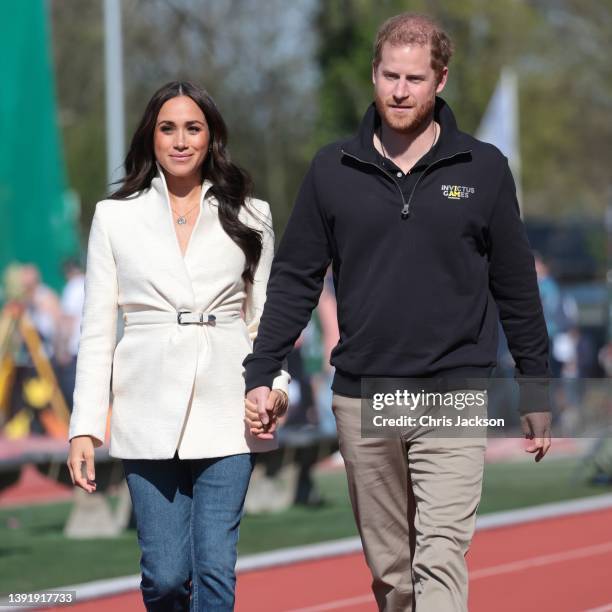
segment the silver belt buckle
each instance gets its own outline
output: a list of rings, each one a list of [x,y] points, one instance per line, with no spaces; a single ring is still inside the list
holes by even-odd
[[[177,323],[180,325],[185,325],[200,324],[196,321],[197,322],[191,321],[183,321],[181,316],[185,315],[194,314],[190,311],[179,311],[177,315]]]
[[[214,325],[216,321],[215,315],[209,314],[206,321],[204,321],[204,313],[199,313],[199,321],[182,321],[182,315],[191,314],[196,314],[189,311],[179,311],[177,314],[177,323],[180,325],[200,325],[209,324]]]

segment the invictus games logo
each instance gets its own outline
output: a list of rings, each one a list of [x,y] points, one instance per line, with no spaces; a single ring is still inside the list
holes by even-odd
[[[458,185],[441,185],[441,189],[442,193],[446,198],[456,200],[469,198],[473,194],[475,193],[475,188],[466,186]]]

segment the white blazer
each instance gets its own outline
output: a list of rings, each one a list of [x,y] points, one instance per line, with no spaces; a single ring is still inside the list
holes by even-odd
[[[276,449],[277,441],[260,440],[250,435],[244,423],[244,382],[242,361],[251,350],[263,308],[274,247],[270,208],[266,202],[252,198],[241,212],[242,221],[263,232],[263,249],[252,286],[247,286],[241,277],[246,261],[243,252],[221,227],[216,199],[205,196],[212,183],[203,181],[200,213],[183,259],[176,234],[165,177],[159,169],[149,188],[126,200],[104,200],[97,204],[91,227],[88,247],[85,298],[69,437],[88,434],[104,442],[111,386],[113,395],[109,454],[117,458],[171,459],[177,450],[180,458],[205,458]],[[181,319],[215,316],[215,323],[178,325],[177,312],[189,311],[197,315],[183,315]],[[272,387],[287,390],[290,375],[281,370]],[[124,333],[117,344],[117,313],[123,317]]]

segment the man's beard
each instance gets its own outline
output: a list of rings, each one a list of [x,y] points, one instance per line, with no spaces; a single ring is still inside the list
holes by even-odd
[[[392,129],[398,132],[406,134],[419,134],[425,129],[433,117],[433,113],[435,105],[435,97],[433,97],[418,107],[414,107],[404,116],[393,113],[393,109],[388,106],[395,104],[393,98],[385,100],[376,94],[375,101],[376,107],[380,116],[387,125]]]

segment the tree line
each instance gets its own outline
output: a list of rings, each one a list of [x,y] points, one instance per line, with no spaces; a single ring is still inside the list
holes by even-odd
[[[293,0],[290,4],[281,0],[128,0],[122,1],[127,133],[131,134],[148,98],[159,85],[174,79],[191,79],[203,85],[216,101],[228,123],[232,158],[250,171],[255,180],[256,196],[270,200],[278,232],[282,231],[302,177],[316,148],[353,132],[372,97],[370,65],[373,39],[378,25],[389,16],[407,10],[430,13],[441,20],[456,45],[444,96],[454,109],[461,129],[475,132],[503,66],[512,66],[519,76],[520,126],[524,207],[526,215],[553,218],[573,216],[601,217],[610,197],[610,156],[612,92],[612,69],[607,56],[612,25],[612,0],[403,0]],[[69,181],[81,199],[83,234],[87,231],[96,201],[105,197],[106,187],[102,0],[52,0],[50,11],[58,102]]]

